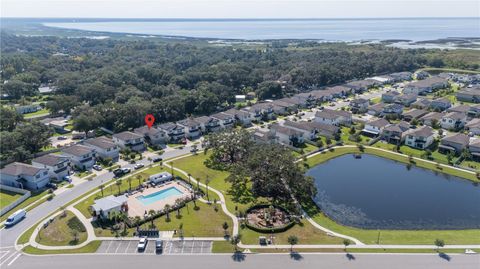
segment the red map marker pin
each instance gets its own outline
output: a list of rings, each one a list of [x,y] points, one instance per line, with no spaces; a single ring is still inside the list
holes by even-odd
[[[151,114],[147,114],[145,118],[145,122],[149,129],[151,128],[155,121],[155,119],[153,115]]]

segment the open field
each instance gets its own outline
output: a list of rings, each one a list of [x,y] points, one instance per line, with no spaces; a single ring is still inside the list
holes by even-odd
[[[55,246],[77,245],[83,242],[87,239],[87,234],[86,230],[84,226],[72,212],[66,211],[64,216],[62,213],[54,218],[54,220],[46,227],[42,227],[37,235],[36,242],[44,245]]]
[[[28,119],[29,118],[40,116],[48,115],[50,113],[48,109],[42,109],[40,110],[39,110],[35,112],[23,114],[24,118]]]

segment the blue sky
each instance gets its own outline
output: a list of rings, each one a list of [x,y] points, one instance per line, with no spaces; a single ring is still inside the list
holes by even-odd
[[[480,0],[474,0],[346,0],[212,0],[1,0],[1,17],[62,17],[95,18],[339,18],[412,17],[480,17]]]

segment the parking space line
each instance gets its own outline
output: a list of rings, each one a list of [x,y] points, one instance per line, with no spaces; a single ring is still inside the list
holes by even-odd
[[[169,254],[170,253],[171,255],[171,251],[173,243],[173,242],[170,242]]]
[[[117,253],[119,249],[122,244],[123,241],[119,241],[118,243],[117,241],[117,248],[115,249],[115,253]]]
[[[109,241],[109,243],[107,249],[106,248],[105,253],[108,253],[108,251],[113,241]]]
[[[125,249],[124,253],[127,253],[130,245],[131,241],[128,241],[128,244],[126,248]]]
[[[204,243],[206,241],[201,241],[200,252],[201,253],[203,253],[203,249]]]
[[[193,240],[191,248],[191,253],[193,253],[195,245],[195,241]]]

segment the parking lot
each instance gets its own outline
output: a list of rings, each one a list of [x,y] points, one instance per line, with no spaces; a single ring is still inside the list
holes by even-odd
[[[150,255],[156,255],[155,244],[155,239],[149,239],[145,250],[141,252],[137,251],[138,240],[124,240],[126,241],[115,240],[103,241],[96,253],[107,254],[127,254]],[[198,240],[164,240],[163,251],[162,255],[177,254],[192,254],[211,253],[212,245],[212,241]]]

